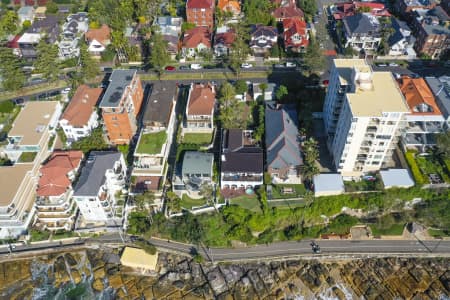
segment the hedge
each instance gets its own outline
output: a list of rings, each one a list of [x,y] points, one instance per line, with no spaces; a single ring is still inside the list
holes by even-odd
[[[405,153],[405,157],[410,168],[416,184],[421,185],[426,183],[426,177],[425,179],[419,167],[416,162],[415,157],[416,152],[412,151],[408,151]]]

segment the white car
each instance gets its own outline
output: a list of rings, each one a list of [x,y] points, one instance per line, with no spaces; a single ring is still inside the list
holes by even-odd
[[[296,67],[296,63],[292,62],[286,62],[286,67]]]
[[[191,64],[190,67],[191,69],[198,70],[204,68],[199,64]]]
[[[246,68],[246,69],[254,67],[253,66],[253,65],[249,63],[243,63],[241,66],[241,68]]]
[[[389,66],[393,67],[397,67],[400,66],[396,63],[389,63]]]
[[[66,88],[60,92],[62,93],[60,94],[68,94],[71,90],[71,88]]]

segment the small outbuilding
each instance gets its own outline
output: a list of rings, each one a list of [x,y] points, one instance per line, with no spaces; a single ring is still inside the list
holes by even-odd
[[[322,196],[337,195],[344,193],[345,189],[343,179],[340,174],[335,174],[329,173],[331,174],[323,174],[315,175],[313,179],[314,188],[314,192],[316,197]]]
[[[158,258],[158,251],[153,255],[149,254],[142,249],[129,247],[125,247],[120,260],[121,264],[125,266],[141,270],[142,271],[155,271],[156,269]]]
[[[380,174],[385,188],[388,189],[388,188],[397,187],[406,188],[414,186],[414,182],[409,173],[407,169],[390,169],[386,170],[380,171]]]

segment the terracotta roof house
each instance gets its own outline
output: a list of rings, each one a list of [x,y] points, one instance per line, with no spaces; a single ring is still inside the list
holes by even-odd
[[[244,194],[249,189],[253,189],[263,183],[264,162],[263,157],[263,150],[253,138],[253,132],[250,130],[230,129],[224,131],[222,137],[221,162],[220,166],[221,176],[220,186],[225,193],[232,194],[233,190],[237,195],[237,190]]]
[[[60,119],[59,123],[65,134],[69,143],[76,141],[90,134],[92,130],[98,126],[98,115],[96,111],[96,105],[103,91],[103,88],[91,88],[86,85],[79,86]]]
[[[187,22],[195,24],[197,26],[206,26],[210,29],[212,29],[214,25],[214,18],[215,0],[187,0],[186,5],[186,10]]]
[[[265,124],[266,159],[267,171],[271,174],[273,183],[301,183],[300,168],[303,163],[300,151],[297,122],[298,119],[296,110],[290,106],[270,105],[266,105]]]
[[[236,35],[233,29],[225,28],[224,29],[218,28],[215,35],[214,39],[214,43],[213,47],[215,56],[227,56],[229,53],[236,38]]]
[[[241,9],[239,1],[235,0],[219,0],[217,5],[219,9],[225,12],[231,12],[235,16],[241,13]]]
[[[285,49],[294,52],[304,52],[309,44],[309,37],[307,29],[307,25],[306,22],[300,20],[295,18],[288,19],[283,19],[283,27],[284,31],[283,34]]]
[[[266,26],[260,24],[256,25],[252,25],[250,33],[250,40],[249,44],[252,51],[255,56],[263,56],[266,54],[268,54],[272,47],[277,44],[278,36],[277,29],[272,26]]]
[[[334,19],[337,20],[341,20],[345,17],[352,16],[359,13],[363,12],[367,12],[375,16],[379,16],[388,17],[391,15],[383,3],[371,2],[365,2],[353,1],[351,2],[347,2],[337,3],[331,6],[330,9]]]
[[[210,30],[206,27],[198,27],[188,30],[184,34],[182,44],[182,55],[185,57],[194,57],[200,52],[204,51],[208,51],[211,47],[211,35]]]
[[[111,43],[111,30],[108,25],[104,24],[100,28],[96,29],[89,29],[85,34],[85,39],[88,44],[88,52],[95,57],[99,57],[103,51],[105,51],[107,46]]]
[[[281,22],[285,19],[290,18],[296,18],[302,21],[306,20],[305,19],[304,16],[304,12],[299,8],[296,5],[294,1],[294,3],[290,2],[289,5],[285,6],[281,6],[275,9],[272,13],[273,17],[279,22]]]
[[[214,120],[213,120],[215,105],[215,100],[216,94],[214,85],[208,84],[191,84],[185,114],[185,118],[183,126],[183,132],[212,132],[214,128]]]
[[[75,217],[74,202],[72,199],[72,183],[79,168],[83,157],[82,151],[75,151],[63,151],[53,152],[46,162],[44,162],[40,169],[40,175],[36,192],[37,196],[36,201],[36,205],[38,221],[38,225],[50,230],[64,229],[69,230],[72,228]],[[54,214],[55,210],[59,213]]]
[[[441,132],[445,123],[445,119],[440,109],[432,92],[423,78],[414,78],[404,77],[400,79],[399,83],[401,91],[405,98],[410,110],[410,114],[406,114],[406,123],[407,125],[403,134],[403,144],[409,148],[417,148],[422,151],[426,147],[430,147],[436,145],[436,133]]]

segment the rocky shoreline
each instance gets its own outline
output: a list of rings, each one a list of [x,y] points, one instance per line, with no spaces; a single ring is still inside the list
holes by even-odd
[[[395,299],[450,299],[450,258],[374,258],[339,260],[294,260],[263,262],[222,264],[198,263],[189,258],[163,252],[159,254],[158,268],[156,272],[143,274],[138,271],[120,265],[119,254],[121,249],[102,248],[52,254],[0,263],[0,299],[79,299],[82,295],[86,299],[162,299]]]

